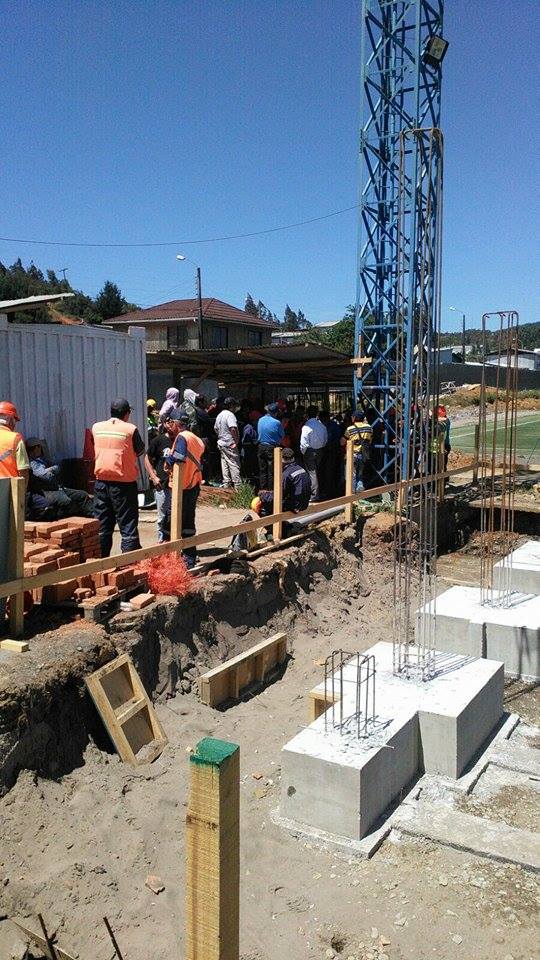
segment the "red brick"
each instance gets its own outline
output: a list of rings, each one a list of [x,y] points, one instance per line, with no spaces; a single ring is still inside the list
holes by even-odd
[[[57,562],[56,560],[45,562],[36,562],[34,557],[34,575],[38,575],[49,571],[58,569]]]
[[[114,586],[118,589],[123,589],[133,585],[135,581],[134,572],[130,569],[126,570],[117,570],[109,572],[107,578],[107,583]]]
[[[92,596],[92,590],[88,588],[77,588],[74,592],[75,599],[79,601],[83,600],[88,599]]]
[[[71,566],[78,565],[80,558],[78,553],[74,552],[68,552],[62,551],[62,555],[58,560],[58,567],[63,568]]]
[[[41,554],[46,548],[39,544],[29,543],[25,543],[24,548],[24,558],[29,559],[34,556]]]
[[[34,576],[34,567],[32,564],[28,563],[24,563],[23,572],[24,577],[30,577]]]
[[[43,603],[50,604],[59,603],[72,597],[77,587],[77,580],[71,580],[66,582],[43,587]]]
[[[25,522],[24,527],[24,538],[27,540],[32,540],[36,535],[36,527],[35,523]]]
[[[41,559],[45,562],[59,559],[64,556],[64,551],[60,549],[50,548],[46,548],[41,555]]]
[[[135,596],[130,599],[130,603],[133,609],[138,610],[144,608],[155,600],[155,595],[151,593],[142,593]]]
[[[77,581],[79,588],[88,589],[94,590],[95,586],[93,577],[90,575],[84,575],[77,578]]]
[[[106,585],[104,586],[100,586],[96,588],[96,595],[103,597],[110,597],[115,596],[118,592],[114,585],[110,586]]]

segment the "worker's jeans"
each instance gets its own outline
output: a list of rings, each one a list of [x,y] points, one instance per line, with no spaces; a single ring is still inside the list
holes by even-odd
[[[93,503],[91,498],[86,491],[64,487],[60,487],[57,491],[45,491],[44,495],[46,499],[56,512],[56,516],[60,519],[67,517],[76,516],[85,517],[89,518],[93,516]]]
[[[365,462],[363,456],[360,454],[354,456],[355,484],[354,488],[356,493],[364,490],[363,475],[364,464]]]
[[[239,487],[241,483],[240,466],[240,456],[238,448],[233,448],[228,446],[222,445],[218,441],[218,445],[221,457],[221,466],[223,481],[224,485],[229,486]]]
[[[168,485],[166,488],[159,490],[154,489],[155,500],[157,507],[157,515],[158,543],[166,542],[170,540],[171,504],[171,490]]]
[[[317,502],[319,499],[319,484],[318,473],[323,455],[324,448],[317,449],[307,448],[303,454],[304,466],[310,477],[311,483],[311,495],[310,502]]]
[[[196,506],[200,490],[198,483],[194,488],[183,490],[182,511],[182,537],[189,537],[196,534],[195,518]],[[190,570],[195,565],[197,558],[196,546],[186,548],[183,552],[183,556],[187,566]]]
[[[271,444],[260,443],[258,449],[259,477],[260,490],[273,490],[273,475],[274,453],[274,448]]]
[[[138,533],[138,495],[136,482],[128,483],[96,480],[94,491],[94,515],[100,522],[99,538],[102,557],[109,557],[111,550],[114,529],[117,522],[121,535],[121,549],[122,553],[141,548]]]

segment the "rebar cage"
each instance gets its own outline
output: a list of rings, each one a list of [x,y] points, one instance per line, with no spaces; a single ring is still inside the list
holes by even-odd
[[[479,477],[482,495],[480,570],[481,603],[504,607],[511,606],[512,586],[512,562],[515,543],[514,516],[517,439],[518,342],[519,316],[515,309],[484,314],[482,318],[482,336],[484,360],[480,393],[479,422]],[[487,415],[488,401],[485,372],[487,349],[487,325],[492,318],[497,318],[496,379],[494,401],[489,405],[493,415],[492,438],[489,437]],[[501,564],[501,575],[498,590],[493,588],[493,567],[499,560]],[[498,433],[502,429],[502,444],[499,443]]]
[[[334,651],[325,659],[324,676],[324,700],[326,708],[324,716],[325,731],[336,729],[343,734],[352,734],[359,738],[368,735],[374,726],[376,695],[375,689],[376,667],[374,655],[364,655],[358,652],[352,653],[339,649]],[[354,689],[354,699],[343,695],[352,685]],[[348,707],[349,701],[353,709]]]

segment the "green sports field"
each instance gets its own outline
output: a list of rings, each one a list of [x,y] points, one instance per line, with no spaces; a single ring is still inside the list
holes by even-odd
[[[540,412],[530,412],[518,413],[517,442],[517,457],[527,460],[531,458],[536,462],[540,462]],[[474,451],[474,445],[475,423],[469,423],[462,426],[451,426],[451,444],[454,449],[469,453]],[[497,447],[502,450],[504,424],[500,416],[497,432]],[[490,446],[493,441],[493,423],[487,422],[487,441]]]

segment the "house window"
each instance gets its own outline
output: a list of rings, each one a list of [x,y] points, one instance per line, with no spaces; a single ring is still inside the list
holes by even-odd
[[[176,325],[176,326],[167,326],[167,348],[172,350],[177,349],[182,349],[187,347],[187,330],[186,326]]]
[[[248,346],[252,346],[254,347],[258,346],[262,346],[262,332],[257,330],[248,330]]]
[[[221,326],[212,326],[210,330],[210,348],[224,348],[228,347],[228,331],[227,327]]]

